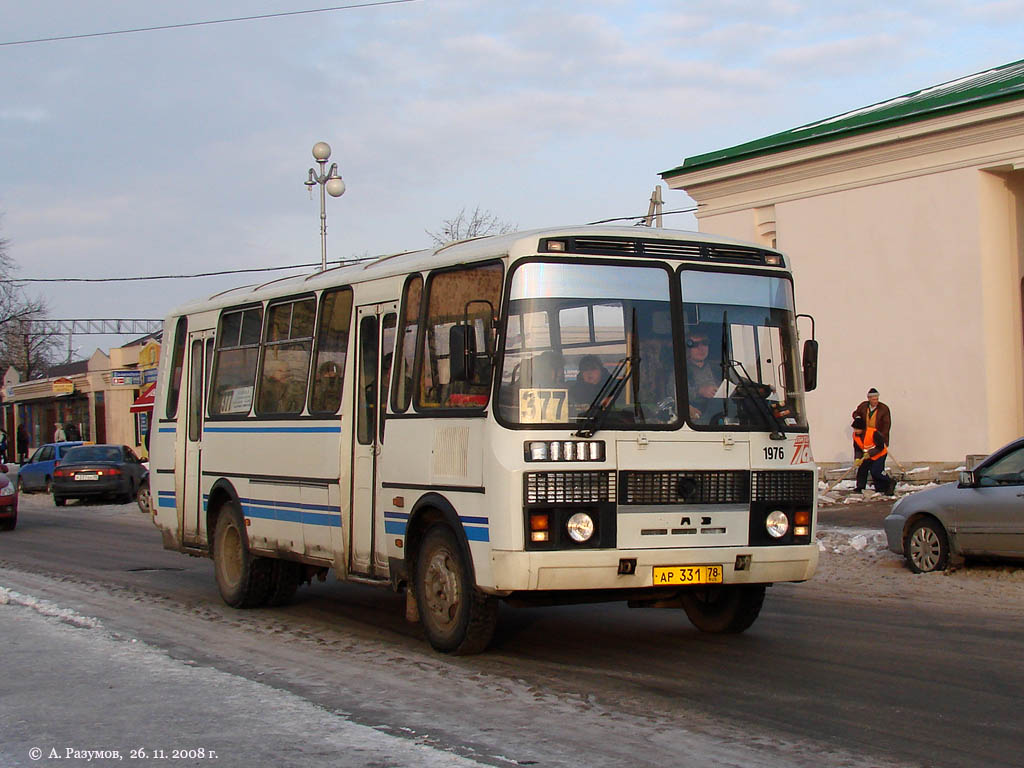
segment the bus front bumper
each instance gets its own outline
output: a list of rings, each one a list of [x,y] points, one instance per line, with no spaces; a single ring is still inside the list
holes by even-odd
[[[498,594],[526,591],[634,589],[654,588],[654,567],[721,565],[724,584],[763,584],[806,581],[813,575],[818,562],[819,552],[816,543],[806,545],[688,549],[603,550],[538,552],[492,551],[493,587],[484,590]],[[632,569],[632,573],[620,572]]]

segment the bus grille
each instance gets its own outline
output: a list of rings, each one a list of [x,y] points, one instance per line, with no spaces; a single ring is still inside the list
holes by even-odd
[[[615,496],[615,472],[540,472],[524,474],[525,502],[529,504],[551,504],[612,502]]]
[[[753,501],[774,502],[811,503],[813,499],[815,480],[815,473],[811,471],[788,471],[765,470],[752,472],[752,497]]]
[[[746,471],[728,470],[709,471],[627,471],[622,473],[620,499],[621,504],[645,505],[686,504],[725,504],[748,503],[750,499],[750,473]]]

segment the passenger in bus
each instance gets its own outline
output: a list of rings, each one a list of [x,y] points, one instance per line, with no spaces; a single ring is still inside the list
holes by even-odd
[[[319,366],[314,384],[311,411],[320,413],[337,411],[341,400],[341,379],[338,365],[333,361],[326,361]]]
[[[577,411],[585,412],[598,395],[608,377],[607,371],[597,355],[584,355],[579,362],[579,371],[575,381],[570,388],[570,399]]]
[[[709,360],[709,340],[707,334],[696,329],[688,333],[686,340],[687,380],[690,419],[692,423],[707,424],[710,418],[711,401],[721,384],[721,378],[717,375],[715,367]]]
[[[298,413],[302,411],[305,398],[302,389],[302,383],[291,376],[288,366],[283,363],[277,362],[266,364],[265,375],[260,388],[258,411],[262,413]]]

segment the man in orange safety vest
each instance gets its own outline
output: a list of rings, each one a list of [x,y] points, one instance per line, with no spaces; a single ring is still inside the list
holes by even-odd
[[[863,493],[869,472],[876,491],[891,495],[891,480],[884,474],[885,462],[888,450],[884,437],[880,430],[873,427],[867,427],[864,419],[858,416],[852,422],[855,460],[859,461],[856,483],[855,493]]]

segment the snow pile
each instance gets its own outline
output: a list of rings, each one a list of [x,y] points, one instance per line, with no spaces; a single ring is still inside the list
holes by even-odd
[[[65,608],[44,599],[22,594],[4,587],[0,587],[0,605],[18,605],[31,608],[41,615],[51,617],[76,627],[88,629],[94,629],[102,627],[102,623],[96,618],[85,616],[71,609]]]

